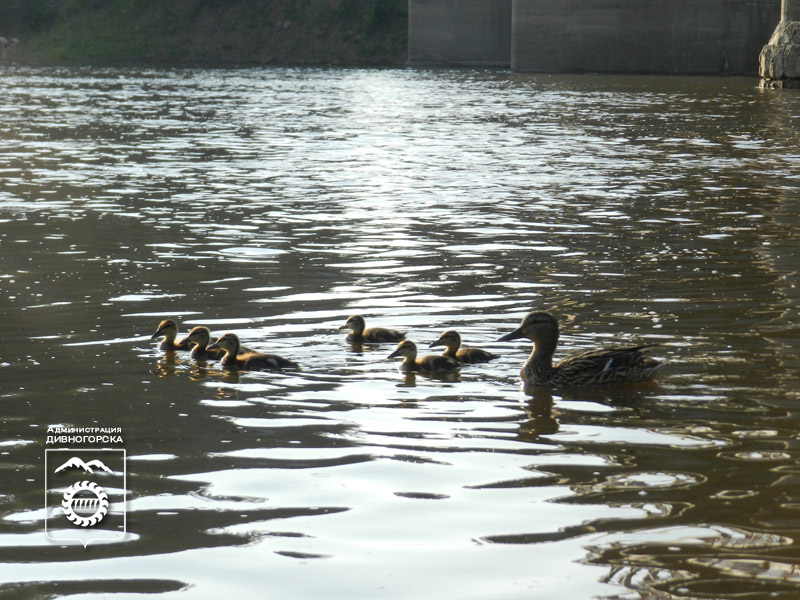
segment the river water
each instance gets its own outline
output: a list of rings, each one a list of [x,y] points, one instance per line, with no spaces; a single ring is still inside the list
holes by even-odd
[[[0,594],[4,598],[211,598],[230,592],[241,598],[739,599],[796,598],[800,590],[800,352],[797,268],[800,262],[800,94],[758,90],[756,79],[526,75],[497,72],[386,70],[212,70],[58,69],[3,67],[0,71],[0,333]],[[126,531],[120,539],[99,543],[53,542],[44,527],[70,531],[48,507],[45,450],[58,448],[48,437],[57,428],[118,428],[126,456]],[[518,376],[529,342],[496,343],[532,309],[553,311],[562,325],[558,357],[586,348],[625,343],[660,343],[654,355],[669,362],[656,384],[589,390],[520,390]],[[456,377],[403,376],[388,357],[393,345],[353,347],[339,328],[356,312],[370,324],[400,328],[424,350],[444,329],[457,328],[465,341],[501,355],[491,363],[463,367]],[[238,334],[245,344],[299,361],[299,372],[234,374],[158,350],[149,337],[163,318]]]

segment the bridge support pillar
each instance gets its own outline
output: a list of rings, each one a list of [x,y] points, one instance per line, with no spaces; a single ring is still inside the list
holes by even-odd
[[[767,45],[762,49],[759,59],[759,71],[761,78],[760,88],[800,88],[800,0],[782,0],[781,20]]]

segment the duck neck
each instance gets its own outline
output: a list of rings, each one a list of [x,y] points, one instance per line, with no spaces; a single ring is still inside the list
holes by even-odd
[[[239,351],[240,346],[237,343],[233,348],[229,349],[225,348],[225,354],[221,362],[224,365],[232,365],[236,363],[237,358]]]
[[[346,338],[347,341],[354,343],[364,343],[364,338],[363,334],[364,328],[359,326],[357,323],[349,324],[349,332]]]
[[[447,345],[444,350],[442,354],[444,356],[454,359],[456,359],[456,354],[458,349],[458,345]]]
[[[546,381],[551,375],[553,371],[552,361],[556,346],[557,338],[552,340],[535,340],[532,351],[520,374],[522,379],[538,381]]]
[[[412,354],[408,354],[404,355],[403,360],[401,364],[401,369],[405,371],[413,370],[417,370],[418,366],[417,361],[417,357],[416,353]]]

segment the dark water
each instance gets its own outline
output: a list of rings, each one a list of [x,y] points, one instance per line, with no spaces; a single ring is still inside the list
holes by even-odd
[[[312,598],[795,599],[800,591],[800,440],[799,297],[800,95],[757,89],[755,79],[556,77],[476,72],[345,70],[74,70],[3,68],[0,72],[0,333],[0,596],[9,597],[209,598],[233,592],[239,597]],[[48,427],[121,427],[128,459],[127,536],[121,542],[66,546],[45,539],[44,457]],[[605,344],[659,342],[656,355],[670,363],[656,385],[583,391],[521,392],[517,377],[528,343],[494,343],[531,309],[552,310],[563,324],[559,355]],[[424,348],[445,329],[457,328],[466,342],[502,354],[494,363],[464,367],[455,379],[402,375],[387,357],[392,346],[353,348],[339,329],[349,314],[362,313],[370,324],[397,327]],[[250,347],[279,353],[302,364],[299,373],[231,373],[158,351],[148,337],[167,316],[220,333],[234,330]]]

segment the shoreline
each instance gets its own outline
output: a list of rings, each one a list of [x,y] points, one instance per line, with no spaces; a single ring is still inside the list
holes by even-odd
[[[188,0],[179,4],[163,0],[137,0],[100,4],[85,0],[76,0],[67,7],[53,8],[34,20],[35,6],[45,6],[44,0],[31,0],[22,8],[0,10],[0,37],[15,43],[3,46],[0,64],[34,66],[137,66],[201,68],[306,67],[403,67],[407,65],[408,13],[407,0],[316,0],[310,3],[291,0],[234,0],[217,4],[199,0]]]

